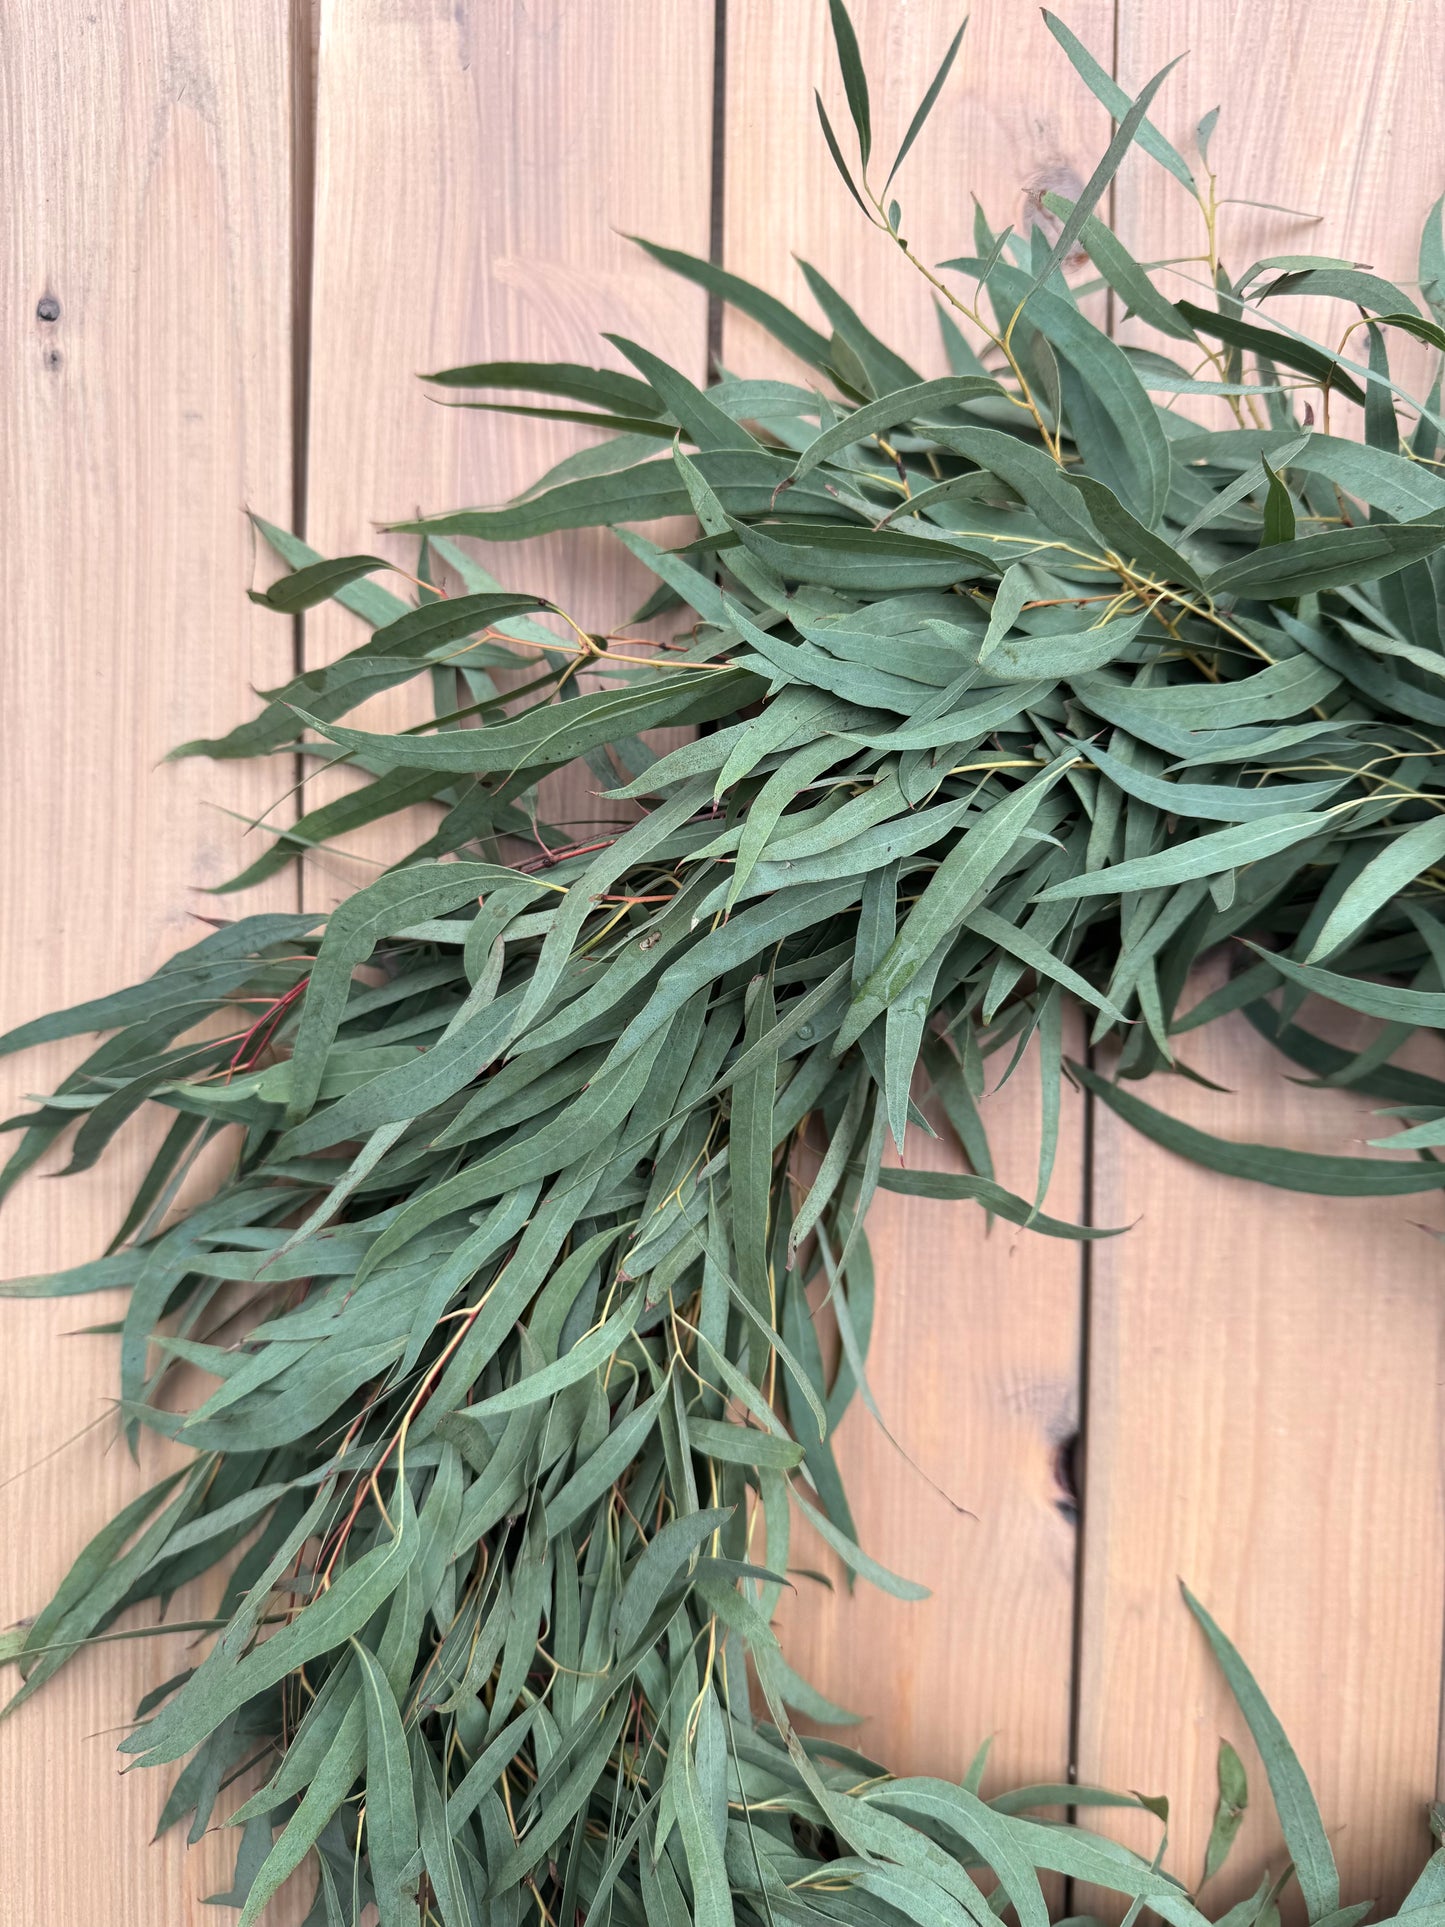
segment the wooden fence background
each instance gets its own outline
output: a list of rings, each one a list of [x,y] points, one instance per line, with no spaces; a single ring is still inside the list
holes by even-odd
[[[280,782],[273,769],[158,760],[175,741],[220,732],[248,711],[250,693],[343,646],[345,617],[315,614],[300,637],[244,599],[259,569],[243,507],[302,528],[325,553],[373,546],[372,519],[504,498],[565,448],[553,428],[434,407],[413,373],[477,356],[613,360],[600,329],[636,335],[703,377],[710,338],[735,372],[777,368],[760,334],[656,269],[622,237],[633,231],[707,255],[803,303],[794,249],[821,265],[883,334],[934,373],[943,366],[926,292],[863,225],[824,154],[809,95],[840,95],[819,0],[319,0],[33,0],[0,24],[0,140],[11,243],[2,259],[5,803],[1,1014],[8,1024],[145,974],[185,940]],[[1092,1253],[996,1229],[962,1206],[881,1202],[875,1389],[908,1453],[978,1516],[957,1517],[859,1413],[841,1445],[867,1545],[937,1589],[926,1605],[813,1593],[789,1607],[785,1637],[824,1689],[871,1713],[860,1743],[898,1768],[957,1774],[992,1731],[991,1784],[1063,1774],[1172,1796],[1175,1867],[1196,1873],[1211,1809],[1218,1734],[1245,1739],[1175,1588],[1184,1575],[1246,1651],[1313,1778],[1351,1897],[1394,1898],[1428,1846],[1423,1811],[1437,1784],[1445,1607],[1440,1208],[1256,1194],[1188,1168],[1072,1104],[1052,1204],[1138,1228]],[[1154,113],[1177,142],[1217,102],[1220,189],[1322,214],[1319,225],[1236,206],[1223,217],[1227,261],[1313,245],[1409,278],[1424,211],[1445,186],[1445,0],[1058,0],[1068,23],[1130,89],[1187,48]],[[38,1927],[215,1920],[200,1898],[228,1885],[230,1839],[145,1846],[163,1794],[158,1778],[117,1776],[115,1733],[140,1693],[182,1665],[179,1636],[94,1650],[0,1732],[6,1801],[0,1920]],[[1088,176],[1109,124],[1024,0],[976,0],[963,57],[903,180],[910,231],[933,260],[968,242],[973,190],[997,222],[1058,168]],[[62,1335],[108,1308],[4,1305],[3,1475],[30,1469],[0,1490],[0,1616],[34,1609],[90,1531],[140,1482],[104,1415],[116,1368],[111,1338]],[[1238,1027],[1191,1038],[1189,1061],[1229,1092],[1156,1084],[1154,1098],[1225,1134],[1335,1149],[1368,1135],[1359,1101],[1297,1090]],[[5,1275],[81,1261],[113,1231],[144,1150],[133,1142],[84,1179],[29,1183],[3,1217]],[[880,127],[900,133],[956,24],[959,0],[854,0]],[[540,542],[500,566],[600,623],[626,615],[639,584],[601,536]],[[1114,220],[1141,258],[1192,253],[1197,215],[1161,171],[1135,156],[1114,188]],[[1029,1092],[1011,1088],[994,1109],[1005,1165],[1024,1175],[1035,1128]],[[1248,1884],[1279,1842],[1256,1814],[1228,1886]],[[305,901],[326,907],[348,886],[347,863],[308,864]],[[8,1095],[45,1088],[67,1053],[6,1065]],[[282,878],[250,907],[290,907],[298,884]]]

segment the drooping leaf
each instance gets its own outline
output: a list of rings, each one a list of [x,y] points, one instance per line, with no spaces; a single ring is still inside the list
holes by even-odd
[[[1330,1197],[1405,1195],[1439,1188],[1445,1184],[1445,1165],[1307,1153],[1265,1145],[1239,1143],[1214,1136],[1174,1118],[1119,1086],[1076,1064],[1071,1069],[1082,1084],[1133,1127],[1165,1148],[1218,1173],[1263,1184]]]
[[[870,158],[872,141],[869,90],[855,33],[844,0],[829,0],[830,21],[850,111],[858,139],[861,164],[865,174]]]

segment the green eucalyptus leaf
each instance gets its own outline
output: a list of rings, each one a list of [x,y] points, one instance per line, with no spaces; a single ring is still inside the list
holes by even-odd
[[[1281,1726],[1236,1649],[1187,1587],[1183,1587],[1184,1600],[1204,1631],[1261,1754],[1309,1920],[1313,1923],[1332,1917],[1341,1905],[1338,1873],[1313,1794]]]
[[[222,921],[143,982],[13,1027],[0,1052],[103,1033],[14,1118],[2,1193],[73,1137],[68,1171],[85,1169],[142,1114],[159,1126],[108,1256],[6,1287],[12,1297],[117,1291],[121,1419],[189,1457],[95,1532],[42,1609],[3,1642],[25,1700],[86,1645],[165,1634],[176,1591],[214,1576],[208,1649],[142,1700],[123,1750],[139,1762],[184,1761],[161,1820],[210,1827],[225,1784],[263,1759],[269,1777],[241,1803],[233,1903],[253,1923],[305,1859],[320,1869],[310,1921],[635,1927],[637,1922],[1044,1927],[1058,1879],[1102,1889],[1101,1910],[1201,1927],[1177,1877],[1083,1824],[1110,1804],[1169,1820],[1163,1800],[1055,1783],[978,1796],[986,1748],[959,1784],[906,1778],[791,1723],[849,1718],[789,1666],[772,1623],[784,1589],[823,1579],[796,1566],[794,1506],[842,1568],[911,1601],[923,1593],[863,1549],[834,1439],[856,1394],[878,1422],[868,1351],[886,1316],[867,1233],[875,1194],[970,1205],[994,1226],[1085,1242],[1119,1233],[1042,1210],[1063,1147],[1064,1079],[1157,1145],[1216,1173],[1330,1197],[1398,1197],[1442,1188],[1445,1081],[1395,1061],[1420,1032],[1445,1028],[1445,763],[1440,379],[1421,403],[1390,374],[1391,332],[1445,346],[1445,241],[1436,204],[1411,292],[1344,257],[1275,254],[1214,278],[1214,305],[1169,299],[1105,221],[1106,191],[1133,143],[1200,199],[1194,173],[1149,118],[1162,73],[1136,99],[1052,16],[1053,40],[1117,125],[1085,190],[1042,198],[1060,233],[995,231],[981,210],[946,292],[869,173],[880,106],[843,0],[829,4],[859,163],[823,113],[823,140],[882,246],[876,271],[929,279],[951,374],[927,380],[814,265],[798,264],[822,328],[715,262],[645,243],[650,260],[763,329],[777,365],[699,385],[655,314],[605,336],[623,366],[485,360],[430,376],[446,404],[586,427],[595,438],[503,504],[415,518],[414,602],[379,586],[379,556],[331,557],[253,517],[286,574],[257,601],[293,614],[331,598],[361,623],[359,642],[262,693],[252,718],[183,752],[280,758],[301,783],[344,766],[347,786],[281,811],[231,890],[391,818],[383,864],[321,914]],[[1153,1068],[1193,1077],[1178,1038],[1239,1010],[1294,1075],[1382,1106],[1374,1156],[1308,1153],[1206,1133],[1134,1093]],[[1235,1650],[1195,1606],[1263,1757],[1293,1863],[1225,1912],[1219,1927],[1277,1927],[1286,1881],[1298,1876],[1313,1927],[1354,1927],[1303,1772]],[[530,549],[484,566],[454,536],[508,542],[569,534],[625,550],[656,586],[586,623],[525,588]],[[995,1093],[1033,1050],[1041,1148],[1024,1196],[999,1179],[987,1130]],[[1289,294],[1347,300],[1363,318],[1366,354],[1259,317]],[[1247,1805],[1242,1763],[1226,1742],[1205,1875],[1218,1873]],[[346,726],[360,703],[419,678],[428,718],[384,731]],[[1377,1021],[1347,1048],[1297,1021],[1308,994]],[[1085,1009],[1119,1081],[1065,1063],[1070,1005]],[[905,130],[889,178],[911,156],[958,60],[958,30]],[[1119,308],[1198,353],[1122,346],[1090,316]],[[1438,1853],[1405,1902],[1419,1927],[1445,1908]],[[1194,965],[1224,949],[1241,967],[1191,1002]],[[1307,387],[1365,407],[1315,433]],[[918,1133],[948,1130],[961,1161],[919,1159]],[[1097,273],[1072,288],[1058,271],[1081,245]],[[860,268],[869,312],[893,305]]]
[[[1335,1197],[1404,1195],[1440,1188],[1445,1182],[1445,1165],[1305,1153],[1264,1145],[1239,1143],[1216,1137],[1172,1117],[1122,1088],[1075,1064],[1072,1072],[1085,1087],[1135,1128],[1165,1148],[1213,1171],[1284,1189]]]
[[[253,594],[252,600],[281,613],[295,614],[331,598],[369,574],[391,566],[382,558],[364,554],[319,561],[300,568],[281,578],[265,592]]]
[[[963,39],[968,23],[965,17],[946,51],[939,67],[909,125],[884,185],[884,193],[917,139],[933,108],[949,75]]]

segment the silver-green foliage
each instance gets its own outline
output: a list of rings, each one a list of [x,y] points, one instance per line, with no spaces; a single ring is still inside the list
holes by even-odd
[[[227,922],[143,984],[11,1033],[4,1046],[111,1033],[21,1127],[6,1186],[72,1128],[78,1170],[147,1102],[174,1120],[108,1256],[18,1292],[130,1291],[120,1336],[122,1418],[191,1445],[196,1455],[93,1540],[17,1649],[25,1696],[128,1609],[234,1560],[207,1657],[141,1706],[130,1756],[184,1764],[164,1817],[204,1830],[227,1777],[260,1755],[270,1778],[246,1803],[234,1900],[251,1921],[290,1870],[319,1855],[314,1923],[348,1921],[374,1896],[384,1922],[785,1922],[991,1924],[984,1869],[1026,1927],[1045,1922],[1041,1871],[1097,1882],[1179,1924],[1199,1920],[1186,1884],[1089,1832],[1039,1817],[1111,1796],[1048,1786],[981,1801],[976,1785],[891,1779],[841,1742],[800,1738],[788,1713],[846,1719],[788,1667],[770,1627],[799,1510],[855,1575],[915,1596],[859,1547],[830,1440],[865,1371],[875,1302],[864,1215],[877,1187],[964,1200],[1058,1238],[1108,1235],[1045,1215],[1064,1067],[1061,1000],[1077,999],[1125,1079],[1173,1065],[1181,1033],[1240,1008],[1311,1077],[1377,1095],[1407,1121],[1399,1159],[1325,1158],[1209,1140],[1086,1069],[1086,1086],[1175,1149],[1251,1179],[1349,1195],[1440,1187],[1445,1085],[1389,1061],[1416,1027],[1441,1028],[1445,532],[1439,393],[1405,395],[1388,356],[1400,333],[1443,345],[1440,207],[1421,244],[1421,299],[1345,263],[1263,260],[1231,279],[1216,257],[1213,191],[1127,98],[1056,21],[1052,30],[1121,130],[1054,242],[988,230],[938,279],[870,183],[871,109],[846,13],[833,5],[860,166],[824,131],[863,211],[936,286],[950,375],[926,381],[809,269],[825,332],[720,268],[653,246],[655,257],[763,323],[806,374],[697,386],[635,343],[615,343],[636,372],[489,363],[432,377],[447,388],[553,396],[521,411],[588,422],[603,438],[511,503],[423,520],[414,603],[380,585],[380,557],[325,558],[262,524],[291,573],[261,599],[288,613],[332,596],[370,627],[359,648],[271,693],[259,717],[188,752],[344,762],[370,779],[301,815],[231,888],[397,810],[438,805],[428,839],[331,914]],[[658,581],[639,619],[681,611],[670,647],[585,634],[541,598],[505,591],[455,540],[609,526]],[[1194,299],[1171,301],[1095,211],[1131,139],[1201,201],[1211,264]],[[1345,1920],[1326,1836],[1299,1766],[1238,1656],[1197,1606],[1264,1757],[1311,1920]],[[981,1113],[990,1057],[1012,1069],[1035,1041],[1046,1132],[1033,1196],[996,1181]],[[970,1176],[885,1167],[922,1077],[966,1155]],[[1172,352],[1124,348],[1095,326],[1059,267],[1076,246]],[[1358,355],[1323,347],[1269,318],[1283,292],[1355,302]],[[371,694],[429,679],[435,720],[393,736],[342,720]],[[593,830],[548,826],[538,785],[579,759],[604,795]],[[1383,1020],[1379,1040],[1351,1056],[1299,1022],[1308,991]],[[218,1193],[176,1219],[169,1207],[197,1154],[229,1126],[241,1147]],[[1179,1007],[1195,959],[1237,938],[1238,972],[1192,1011]],[[1243,1769],[1228,1752],[1209,1869],[1223,1858],[1244,1809]],[[835,1371],[820,1355],[809,1290],[829,1296],[843,1340]],[[700,531],[670,551],[628,526],[681,513]],[[220,1381],[192,1410],[165,1398],[181,1365]],[[1205,430],[1177,406],[1201,394],[1233,414]],[[1363,439],[1327,429],[1345,402],[1364,402]],[[909,150],[959,48],[956,40],[902,145]],[[659,756],[642,733],[680,724],[694,733]],[[1272,1919],[1269,1882],[1230,1927]],[[752,1713],[745,1659],[769,1710]],[[1415,1900],[1438,1902],[1434,1861]]]

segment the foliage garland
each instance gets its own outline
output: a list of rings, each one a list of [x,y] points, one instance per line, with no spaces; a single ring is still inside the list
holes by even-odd
[[[1445,1185],[1445,1084],[1390,1061],[1415,1029],[1445,1027],[1442,597],[1445,593],[1442,382],[1417,399],[1390,372],[1392,335],[1445,347],[1445,255],[1438,202],[1421,241],[1420,296],[1340,260],[1275,256],[1231,279],[1219,260],[1206,116],[1196,172],[1146,117],[1160,74],[1131,102],[1057,19],[1048,25],[1118,131],[1053,238],[976,228],[974,254],[933,273],[910,249],[888,188],[949,75],[961,28],[876,193],[868,89],[842,0],[830,4],[859,158],[852,167],[819,101],[825,139],[854,199],[935,287],[951,374],[925,381],[808,268],[827,334],[720,267],[646,243],[653,257],[758,320],[821,385],[724,377],[704,391],[634,342],[614,341],[636,372],[491,363],[432,376],[445,387],[539,393],[562,404],[465,403],[583,422],[603,436],[507,506],[422,520],[414,604],[379,586],[380,557],[328,559],[261,523],[289,572],[259,600],[288,614],[333,597],[372,627],[367,642],[272,693],[252,722],[180,752],[344,763],[370,780],[306,813],[228,888],[251,885],[333,838],[423,801],[444,811],[424,843],[333,912],[225,922],[142,984],[10,1032],[4,1050],[99,1030],[112,1033],[20,1127],[4,1189],[77,1124],[69,1170],[83,1170],[146,1102],[175,1117],[108,1256],[10,1293],[130,1292],[120,1331],[121,1416],[195,1449],[88,1545],[45,1610],[9,1639],[24,1699],[122,1614],[232,1560],[208,1656],[142,1702],[126,1753],[183,1766],[161,1820],[206,1829],[223,1787],[261,1759],[270,1777],[244,1804],[233,1901],[246,1927],[303,1860],[320,1868],[310,1923],[416,1923],[841,1922],[863,1927],[1045,1926],[1044,1872],[1099,1885],[1181,1927],[1204,1919],[1187,1882],[1074,1822],[1083,1808],[1164,1804],[1068,1784],[980,1798],[983,1753],[961,1783],[895,1778],[839,1741],[801,1737],[790,1719],[848,1720],[787,1665],[772,1629],[796,1507],[854,1575],[917,1596],[859,1548],[829,1438],[865,1376],[874,1291],[863,1218],[877,1188],[965,1200],[1054,1238],[1111,1235],[1044,1214],[1065,1074],[1163,1143],[1220,1171],[1327,1194],[1393,1194]],[[1063,1055],[1064,997],[1086,1005],[1124,1080],[1173,1067],[1179,1034],[1238,1009],[1313,1079],[1379,1096],[1407,1126],[1381,1141],[1408,1158],[1320,1157],[1208,1138]],[[690,610],[670,644],[588,634],[545,599],[507,592],[456,543],[607,525],[659,582],[634,622]],[[1292,1877],[1312,1923],[1354,1927],[1299,1763],[1236,1651],[1191,1598],[1262,1754],[1292,1863],[1222,1920],[1269,1927]],[[1169,301],[1094,211],[1126,148],[1136,143],[1200,203],[1202,300]],[[1037,1044],[1044,1143],[1032,1199],[996,1181],[980,1109],[988,1057]],[[579,758],[631,819],[575,844],[540,820],[539,783]],[[920,1071],[972,1167],[960,1177],[884,1167],[885,1140],[927,1123],[909,1093]],[[1092,324],[1061,269],[1076,254],[1184,359],[1119,344]],[[436,719],[387,737],[339,721],[369,695],[429,675]],[[1271,318],[1281,294],[1347,299],[1361,317],[1332,349]],[[171,1204],[200,1150],[238,1128],[242,1149],[217,1195],[175,1217]],[[1381,1021],[1375,1041],[1350,1054],[1300,1024],[1308,993]],[[1226,1745],[1205,1878],[1217,1871],[1244,1813],[1244,1769]],[[1194,961],[1233,937],[1254,953],[1224,987],[1180,1011]],[[626,525],[692,513],[698,537],[667,551]],[[195,1410],[163,1402],[184,1365],[220,1380]],[[1431,1857],[1405,1908],[1445,1905],[1445,1848]],[[820,1291],[836,1316],[842,1357],[826,1370],[813,1319]],[[1233,425],[1203,430],[1176,401],[1222,397]],[[1363,405],[1363,440],[1328,432],[1340,399]],[[660,756],[641,732],[680,724],[703,730]]]

